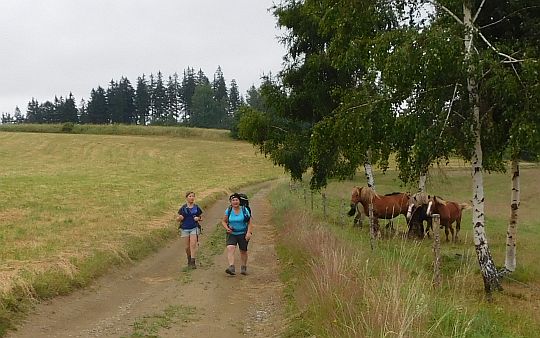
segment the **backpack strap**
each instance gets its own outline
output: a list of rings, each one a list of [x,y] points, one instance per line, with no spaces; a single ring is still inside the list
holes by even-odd
[[[231,224],[230,223],[230,218],[232,210],[232,206],[230,204],[229,207],[227,209],[227,225]]]

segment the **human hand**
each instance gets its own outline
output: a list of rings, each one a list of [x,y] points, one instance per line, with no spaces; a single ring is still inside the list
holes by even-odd
[[[200,218],[199,216],[195,216],[194,219],[195,222],[197,222],[201,219]]]
[[[231,227],[227,227],[226,230],[227,233],[230,234],[231,234],[233,230],[232,229]]]
[[[251,232],[247,232],[245,236],[246,241],[249,241],[252,236],[252,233]]]

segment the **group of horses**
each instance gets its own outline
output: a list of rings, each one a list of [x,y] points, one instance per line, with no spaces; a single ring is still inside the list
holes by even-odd
[[[449,241],[450,233],[453,242],[458,241],[458,234],[460,230],[461,219],[463,210],[469,208],[468,203],[461,203],[443,200],[441,197],[429,195],[425,193],[418,193],[411,195],[407,193],[397,192],[384,195],[379,195],[371,187],[359,187],[357,186],[353,188],[351,196],[351,208],[348,214],[350,216],[357,214],[356,218],[361,222],[362,212],[366,215],[369,215],[369,207],[372,203],[373,222],[376,229],[378,229],[378,219],[385,219],[390,220],[389,225],[392,225],[392,219],[400,215],[406,216],[408,227],[408,235],[420,238],[428,236],[432,226],[432,222],[431,218],[433,214],[440,214],[440,227],[445,229],[446,241]],[[427,226],[423,227],[426,221]]]

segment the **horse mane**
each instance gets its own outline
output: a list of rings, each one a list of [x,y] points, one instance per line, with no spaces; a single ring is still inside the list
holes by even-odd
[[[422,205],[424,204],[428,204],[429,202],[430,197],[427,193],[423,192],[418,192],[418,193],[413,194],[411,198],[416,206]]]
[[[440,197],[441,196],[433,196],[433,200],[437,203],[444,205],[446,205],[448,202]]]
[[[360,200],[365,201],[369,201],[373,199],[374,198],[380,198],[380,194],[379,196],[371,187],[363,187],[361,188],[360,189]]]
[[[402,194],[401,192],[391,192],[393,193],[388,193],[384,195],[386,196],[391,196],[395,195]]]

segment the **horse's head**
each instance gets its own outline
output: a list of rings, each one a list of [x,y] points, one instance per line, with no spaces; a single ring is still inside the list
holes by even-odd
[[[360,196],[362,188],[362,187],[355,186],[352,191],[351,196],[351,201],[350,206],[351,208],[348,213],[349,216],[353,216],[356,212],[356,206],[360,201]]]
[[[448,203],[440,197],[438,196],[433,196],[429,198],[429,201],[426,214],[431,217],[437,205],[445,205]]]
[[[415,210],[423,205],[428,204],[429,200],[429,195],[423,192],[413,194],[409,199],[408,202],[408,208],[406,217],[409,221],[410,220]]]

